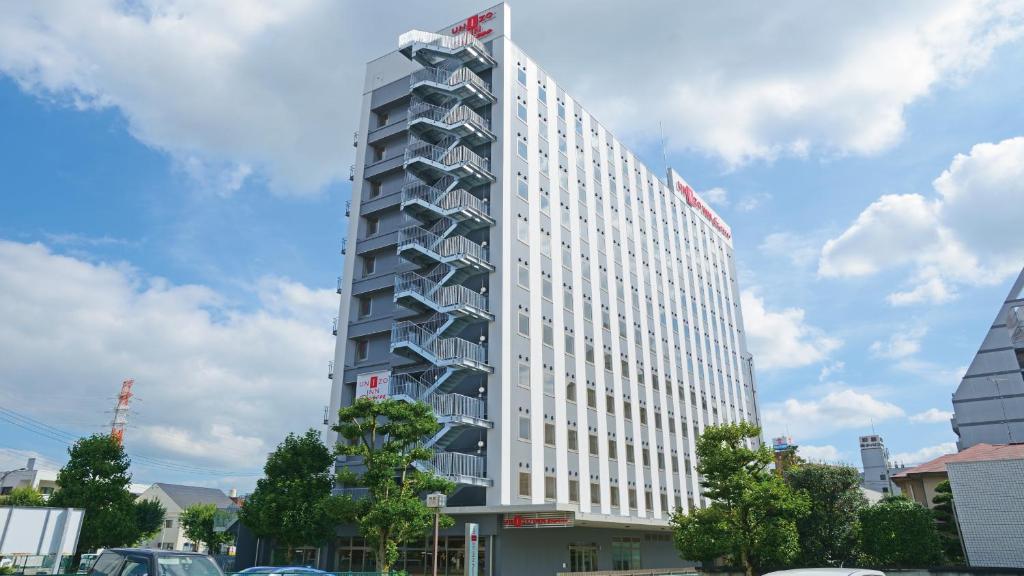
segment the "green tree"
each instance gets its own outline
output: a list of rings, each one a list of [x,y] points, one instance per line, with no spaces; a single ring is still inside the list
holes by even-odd
[[[264,468],[265,477],[258,480],[255,491],[245,500],[239,512],[239,520],[258,535],[273,538],[277,545],[285,547],[287,551],[286,561],[291,561],[294,547],[307,545],[316,546],[325,543],[332,535],[339,518],[332,493],[333,481],[330,468],[333,463],[332,454],[323,443],[318,432],[312,429],[301,435],[289,434],[268,458]]]
[[[768,469],[774,458],[769,447],[763,445],[755,449],[748,447],[760,438],[760,429],[748,422],[707,427],[697,442],[696,449],[703,496],[711,500],[709,507],[674,514],[672,518],[676,546],[684,559],[707,562],[722,555],[732,563],[741,565],[748,576],[761,568],[785,566],[799,554],[796,520],[808,513],[809,503],[805,494],[793,490],[777,475]]]
[[[821,464],[804,463],[786,470],[784,478],[792,489],[807,494],[810,504],[809,513],[796,521],[800,544],[799,564],[807,566],[843,566],[856,558],[856,526],[859,511],[868,503],[860,490],[860,473],[853,467]]]
[[[30,486],[24,486],[22,487],[14,488],[10,493],[4,496],[0,496],[0,506],[42,507],[46,505],[46,501],[42,494]]]
[[[948,480],[944,480],[937,485],[935,489],[936,494],[932,500],[933,505],[932,509],[940,542],[946,561],[951,564],[960,565],[964,563],[963,552],[954,514],[952,489]]]
[[[50,498],[49,505],[56,507],[71,507],[85,509],[85,516],[79,538],[74,565],[78,563],[81,553],[103,547],[125,546],[137,542],[142,534],[138,521],[137,506],[129,489],[131,477],[128,472],[130,461],[121,445],[108,434],[97,434],[77,440],[69,449],[69,461],[58,473],[57,482],[60,487]]]
[[[136,543],[151,539],[158,533],[164,522],[166,514],[166,509],[161,503],[155,500],[136,500],[135,507],[136,523],[139,534],[137,538]]]
[[[919,504],[900,495],[886,498],[875,504],[859,511],[860,535],[860,560],[863,564],[881,567],[904,568],[923,568],[941,562],[942,551],[932,512]]]
[[[346,467],[339,471],[338,480],[343,486],[367,488],[368,496],[360,498],[344,497],[343,514],[357,525],[375,554],[378,571],[387,572],[398,558],[400,545],[405,542],[428,534],[433,527],[434,512],[425,505],[424,494],[431,492],[451,493],[454,484],[431,473],[414,469],[414,462],[430,460],[433,451],[423,446],[424,442],[441,429],[430,405],[422,402],[411,403],[388,399],[380,401],[361,398],[339,412],[339,424],[333,428],[346,442],[338,445],[338,454],[360,458],[359,472]],[[453,519],[442,515],[441,526],[453,526]]]
[[[232,537],[229,533],[214,530],[214,517],[218,511],[216,505],[211,503],[206,504],[198,503],[187,507],[179,517],[181,525],[187,538],[198,544],[203,544],[209,554],[216,554],[219,550],[221,545],[230,542]]]

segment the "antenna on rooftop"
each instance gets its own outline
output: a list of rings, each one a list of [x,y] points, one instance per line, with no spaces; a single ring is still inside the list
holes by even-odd
[[[659,120],[659,128],[661,139],[661,149],[663,157],[663,168],[667,179],[668,169],[667,156],[666,141],[663,127],[663,123]]]

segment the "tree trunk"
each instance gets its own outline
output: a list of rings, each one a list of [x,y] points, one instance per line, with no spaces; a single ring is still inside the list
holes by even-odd
[[[748,576],[754,576],[754,569],[749,558],[749,554],[747,548],[742,546],[741,551],[741,562],[743,566],[745,575]]]

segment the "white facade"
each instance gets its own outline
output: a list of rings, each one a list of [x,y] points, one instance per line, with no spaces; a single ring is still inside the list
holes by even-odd
[[[38,468],[36,458],[29,458],[25,466],[19,469],[0,472],[0,495],[8,494],[16,488],[30,487],[39,492],[47,499],[57,488],[57,471]]]
[[[665,527],[671,511],[701,505],[693,453],[695,440],[706,425],[758,419],[750,357],[746,349],[730,229],[674,170],[663,181],[511,40],[509,7],[503,4],[478,13],[468,24],[481,43],[447,41],[426,33],[406,35],[403,50],[369,62],[353,177],[353,196],[343,276],[330,417],[353,400],[359,375],[387,374],[392,396],[413,397],[433,403],[446,427],[432,442],[441,454],[430,466],[461,484],[448,503],[453,511],[499,513],[566,511],[578,524]],[[416,82],[425,62],[452,70],[467,67],[493,97],[467,92],[445,101],[445,93],[459,90],[445,76],[440,88]],[[463,145],[482,160],[461,172],[445,162]],[[443,107],[444,126],[425,131],[420,103]],[[436,167],[420,157],[430,145],[454,146]],[[442,276],[450,266],[455,283],[410,285],[411,279]],[[458,124],[478,115],[488,126],[467,128]],[[438,182],[469,193],[457,198]],[[442,233],[439,241],[420,232],[415,227]],[[424,205],[424,186],[435,190]],[[473,61],[473,49],[488,54]]]
[[[952,490],[957,519],[968,562],[973,567],[1024,568],[1024,459],[1010,460],[992,460],[969,462],[948,462],[946,469]]]
[[[158,501],[166,510],[164,522],[157,534],[151,539],[143,543],[142,547],[169,550],[208,552],[205,547],[188,539],[180,522],[180,516],[187,507],[194,504],[213,504],[220,508],[228,508],[234,504],[222,491],[208,488],[159,483],[155,483],[138,496],[137,500]]]

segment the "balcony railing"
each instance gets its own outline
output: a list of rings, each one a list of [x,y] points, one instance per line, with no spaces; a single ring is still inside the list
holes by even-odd
[[[444,238],[427,229],[417,226],[410,226],[400,230],[398,242],[399,248],[405,245],[418,245],[430,250],[444,258],[457,257],[471,257],[486,261],[489,257],[487,247],[474,242],[463,236],[452,236]]]
[[[451,70],[443,68],[426,67],[415,71],[410,76],[410,86],[425,82],[429,82],[445,86],[454,87],[464,84],[471,86],[484,93],[490,94],[490,84],[483,79],[469,68],[461,67]]]
[[[486,404],[483,400],[455,393],[441,394],[432,395],[429,401],[437,416],[462,416],[482,420],[486,419]]]
[[[395,276],[395,294],[408,291],[421,295],[425,299],[435,303],[439,308],[458,307],[472,307],[482,310],[487,310],[488,302],[487,296],[461,285],[444,286],[440,287],[433,281],[414,272],[408,272]]]
[[[1019,348],[1024,348],[1024,306],[1014,306],[1009,309],[1007,315],[1007,326],[1010,333],[1012,343]]]
[[[343,279],[341,276],[337,276],[337,288],[336,290],[339,295],[343,293],[344,287],[343,283]]]
[[[402,187],[403,202],[420,200],[437,207],[443,211],[459,210],[476,211],[489,215],[489,202],[473,195],[461,188],[446,190],[420,182],[409,182]]]
[[[331,322],[331,326],[332,334],[337,337],[338,331],[338,323],[339,319],[338,317],[334,317]]]
[[[447,167],[451,167],[465,164],[485,172],[489,172],[489,160],[480,156],[464,146],[455,144],[455,139],[446,139],[438,145],[432,144],[412,137],[405,151],[404,161],[408,163],[415,159],[425,159]]]
[[[465,477],[486,478],[486,459],[481,456],[451,452],[439,452],[435,454],[430,463],[436,474],[446,477]]]
[[[477,49],[482,53],[486,53],[486,49],[478,39],[469,34],[461,34],[454,36],[450,36],[429,32],[417,30],[411,30],[399,36],[399,50],[415,43],[429,44],[450,50],[466,47],[471,47]]]
[[[457,337],[443,338],[437,338],[436,334],[412,322],[405,321],[396,323],[392,326],[391,341],[393,346],[397,343],[406,342],[419,348],[434,356],[436,360],[441,362],[456,361],[466,361],[481,364],[485,364],[487,360],[486,348],[478,344]]]
[[[328,376],[329,380],[334,378],[335,370],[335,364],[333,360],[332,360],[328,362]]]
[[[410,122],[419,119],[427,119],[450,126],[460,123],[467,123],[475,125],[478,129],[489,130],[491,122],[467,106],[462,104],[458,105],[453,108],[438,106],[421,101],[416,101],[410,106],[408,118]]]

